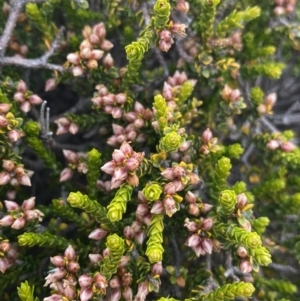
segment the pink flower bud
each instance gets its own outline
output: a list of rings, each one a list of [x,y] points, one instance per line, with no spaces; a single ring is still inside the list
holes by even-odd
[[[190,204],[196,203],[196,197],[192,192],[188,191],[185,196],[185,200]]]
[[[123,112],[122,108],[118,107],[114,107],[111,112],[113,118],[116,119],[120,119],[122,117],[123,113]]]
[[[106,277],[101,274],[98,271],[94,276],[94,282],[95,286],[99,288],[104,290],[104,293],[107,286],[108,286],[107,282]]]
[[[46,81],[44,90],[47,92],[53,90],[57,87],[56,80],[55,78],[51,78]]]
[[[67,59],[71,64],[78,65],[80,61],[80,57],[78,53],[70,53],[69,55],[68,53]]]
[[[62,182],[66,181],[72,178],[74,171],[69,168],[64,168],[60,174],[60,178],[59,181]]]
[[[131,157],[132,157],[133,153],[133,149],[132,148],[128,142],[123,142],[120,148],[120,150],[126,155],[124,156]]]
[[[187,218],[186,218],[184,223],[184,227],[186,227],[187,228],[189,232],[197,232],[199,228],[199,225],[195,222],[191,221]]]
[[[130,131],[127,135],[127,140],[130,141],[135,141],[135,140],[137,136],[137,135],[136,131]]]
[[[76,254],[74,249],[70,244],[64,252],[64,256],[68,261],[75,260]]]
[[[95,98],[91,98],[93,99],[91,100],[93,104],[94,105],[98,107],[101,107],[103,103],[103,101],[101,97],[93,97]]]
[[[265,97],[264,103],[266,103],[264,104],[271,106],[272,108],[275,104],[277,100],[277,94],[275,93],[271,93],[269,94]]]
[[[166,168],[162,173],[161,171],[161,175],[167,179],[170,180],[174,180],[175,178],[175,176],[173,172],[173,168]]]
[[[87,60],[91,57],[92,53],[91,49],[87,48],[83,48],[80,52],[80,55],[82,58]]]
[[[134,158],[130,158],[126,160],[125,165],[126,169],[130,172],[136,171],[138,169],[139,165],[139,161]]]
[[[17,102],[23,103],[25,100],[25,96],[23,92],[16,92],[13,97],[13,99]]]
[[[78,280],[79,286],[84,289],[84,288],[88,288],[92,285],[93,281],[92,277],[88,274],[84,274],[82,275],[78,278]]]
[[[0,104],[0,114],[4,114],[8,112],[10,109],[12,105],[11,104],[1,103]]]
[[[247,196],[243,193],[239,194],[237,196],[237,207],[241,209],[242,208],[246,205],[248,201]]]
[[[142,217],[141,216],[141,221],[148,227],[149,227],[151,222],[152,216],[152,214],[150,213],[146,215]],[[138,219],[138,216],[137,217]]]
[[[243,258],[246,258],[248,255],[248,253],[245,247],[241,246],[240,245],[236,251],[236,253],[239,257]]]
[[[98,66],[98,64],[97,60],[93,59],[89,59],[87,63],[86,62],[86,66],[90,69],[96,69]]]
[[[10,250],[11,246],[9,242],[7,241],[2,241],[0,244],[0,250],[6,253]]]
[[[125,255],[121,256],[120,263],[119,261],[118,267],[121,268],[126,266],[130,260],[130,257],[128,256],[123,256]]]
[[[74,274],[78,272],[80,268],[79,263],[74,261],[70,261],[67,266],[67,270],[72,273],[74,273]]]
[[[151,268],[151,271],[154,276],[158,275],[162,275],[163,271],[163,269],[162,262],[158,262],[154,264],[153,264]]]
[[[233,89],[230,93],[229,98],[231,102],[235,102],[236,101],[240,98],[241,94],[240,90],[238,89]]]
[[[249,273],[251,272],[253,268],[252,269],[252,264],[247,260],[241,260],[239,267],[242,272],[245,273]]]
[[[8,121],[4,116],[0,115],[0,129],[2,127],[6,127],[8,125]]]
[[[8,131],[7,135],[9,139],[11,142],[15,142],[19,140],[21,137],[22,136],[20,131],[16,130],[11,130],[9,131]]]
[[[115,98],[117,103],[120,105],[121,105],[125,104],[127,99],[126,94],[122,93],[117,93],[119,94],[116,94]]]
[[[144,241],[146,237],[146,233],[143,231],[139,232],[138,231],[135,235],[135,242],[138,244],[143,244]]]
[[[138,232],[142,231],[142,223],[138,221],[133,221],[131,226],[134,231],[134,232]]]
[[[7,258],[4,257],[0,259],[0,269],[1,273],[2,273],[4,274],[6,270],[7,270],[9,266],[9,262]]]
[[[64,257],[62,256],[53,256],[55,257],[50,257],[50,261],[51,261],[53,265],[60,268],[60,267],[64,267],[66,262],[65,261]]]
[[[30,210],[34,208],[35,204],[35,197],[32,197],[28,199],[23,201],[22,206],[22,207],[26,212],[26,210]]]
[[[191,141],[185,141],[184,143],[180,145],[179,149],[180,150],[178,151],[185,152],[189,150],[191,145]]]
[[[28,88],[27,87],[26,83],[22,80],[20,80],[17,85],[17,90],[18,92],[22,92],[22,93],[26,92]]]
[[[90,43],[95,45],[99,44],[100,40],[100,38],[95,34],[91,34],[88,39],[89,39]]]
[[[169,184],[168,182],[165,186],[164,184],[163,190],[166,195],[170,195],[172,196],[176,193],[176,189],[173,183],[171,181]]]
[[[126,156],[123,151],[119,150],[114,150],[114,152],[112,154],[113,161],[117,164],[123,164],[126,158]]]
[[[210,141],[213,137],[213,135],[210,129],[208,127],[203,133],[201,137],[201,138],[204,144],[205,143],[209,143]]]
[[[277,140],[271,140],[266,144],[268,145],[266,145],[268,149],[273,150],[274,150],[280,147],[280,142]]]
[[[94,293],[93,293],[92,289],[88,288],[86,288],[80,291],[80,300],[83,301],[88,301],[92,299]]]
[[[7,171],[12,171],[15,167],[15,165],[13,161],[11,160],[3,160],[3,162],[2,167]]]
[[[127,137],[125,134],[120,134],[122,135],[118,135],[117,138],[117,143],[120,144],[121,144],[129,139]]]
[[[128,286],[124,288],[122,292],[122,295],[125,300],[126,301],[132,301],[133,299],[133,292],[131,287]]]
[[[38,105],[42,103],[43,101],[38,95],[34,94],[29,97],[29,102],[33,105]]]
[[[108,114],[111,114],[113,107],[109,105],[105,105],[103,108],[104,112]]]
[[[188,213],[194,216],[198,216],[200,214],[200,210],[198,205],[194,203],[190,204],[188,206]]]
[[[201,212],[205,214],[206,214],[211,210],[213,206],[209,204],[205,203],[202,203],[201,206]]]
[[[110,53],[109,53],[104,57],[103,62],[103,64],[106,69],[109,69],[113,67],[114,63],[113,57],[112,57]]]
[[[126,168],[122,167],[123,168],[117,167],[119,168],[116,168],[111,181],[111,188],[113,189],[119,187],[126,179],[128,175]]]
[[[69,127],[69,133],[75,135],[79,130],[79,126],[77,124],[73,123],[71,123]]]
[[[108,233],[109,232],[101,228],[99,228],[94,230],[89,234],[88,238],[89,237],[91,239],[96,240],[100,240],[104,238],[105,238]]]
[[[185,187],[185,185],[180,181],[182,180],[174,180],[173,183],[175,187],[176,191],[180,191],[184,189]]]
[[[16,202],[12,201],[6,201],[8,200],[4,201],[5,205],[6,208],[8,212],[15,210],[18,210],[20,207]]]
[[[67,150],[63,149],[63,153],[64,157],[68,160],[68,162],[73,164],[77,164],[79,159],[77,154],[74,152],[70,150]]]
[[[199,246],[201,242],[201,238],[198,236],[200,235],[194,234],[190,236],[189,236],[186,242],[185,243],[186,246],[190,247],[194,247]]]
[[[93,49],[91,53],[91,59],[98,60],[100,60],[103,56],[104,52],[101,50],[97,49]]]
[[[97,35],[100,39],[103,39],[104,38],[106,34],[106,30],[104,24],[105,23],[100,22],[102,23],[97,24],[93,27],[92,32]]]
[[[102,84],[98,85],[95,87],[98,91],[99,96],[100,96],[102,97],[107,95],[108,94],[108,90],[107,87]]]
[[[127,239],[132,240],[134,236],[134,231],[132,227],[130,226],[126,226],[123,231],[124,237]]]
[[[112,289],[119,288],[121,286],[121,282],[119,278],[120,277],[115,276],[109,281],[109,285]]]
[[[191,173],[189,176],[190,180],[190,184],[192,185],[196,185],[197,184],[201,181],[199,177],[195,173]]]
[[[228,85],[225,85],[221,93],[221,95],[222,99],[226,101],[229,100],[230,94],[232,90]]]
[[[83,68],[80,66],[74,66],[72,70],[73,76],[76,76],[74,77],[82,75],[84,72]]]
[[[67,299],[68,300],[74,300],[76,296],[76,288],[72,285],[66,285],[64,289],[64,295]]]
[[[132,274],[130,273],[125,273],[122,277],[122,286],[127,287],[131,285],[132,283]]]
[[[294,143],[290,142],[282,142],[280,148],[281,146],[281,149],[285,152],[292,152],[296,147],[296,145]]]
[[[145,204],[138,204],[136,211],[136,215],[141,216],[145,216],[149,211],[148,206]]]
[[[186,36],[186,32],[185,31],[187,27],[188,29],[188,26],[184,24],[176,23],[171,26],[171,32],[174,34],[176,34],[182,37],[185,37]]]
[[[81,51],[86,48],[90,49],[91,51],[93,48],[93,46],[89,40],[86,39],[82,41],[79,48],[80,50]]]
[[[118,289],[112,289],[110,295],[110,299],[108,300],[113,301],[118,301],[120,300],[122,295],[121,294],[121,289],[117,288]]]
[[[22,103],[20,107],[21,111],[25,113],[29,112],[31,108],[31,106],[30,102],[26,101]]]
[[[5,216],[1,219],[0,220],[0,226],[7,227],[7,226],[11,226],[13,224],[14,220],[14,219],[11,215],[7,215]]]
[[[103,40],[102,42],[101,40],[100,47],[101,49],[105,51],[108,51],[114,47],[114,46],[111,42],[107,40]]]
[[[153,204],[150,212],[153,214],[162,214],[166,211],[165,210],[163,203],[161,201],[157,201],[159,202],[156,202]]]
[[[54,294],[50,296],[43,299],[43,301],[64,301],[63,297],[62,296],[57,294]]]
[[[187,1],[183,0],[180,0],[177,2],[176,9],[179,11],[183,13],[187,13],[189,10],[189,3]]]
[[[177,210],[176,202],[172,197],[168,197],[164,199],[163,202],[164,208],[166,213],[170,218],[175,212],[176,214]]]
[[[159,125],[158,121],[154,121],[151,123],[155,131],[158,131],[159,129]]]
[[[114,161],[110,161],[108,162],[104,165],[101,168],[101,170],[108,174],[113,175],[117,166],[116,162]]]
[[[201,242],[201,246],[204,251],[205,252],[209,254],[213,253],[212,252],[212,249],[213,247],[211,239],[205,238],[203,238]]]
[[[168,52],[172,45],[172,43],[168,41],[160,40],[159,42],[159,46],[160,50],[165,51],[163,52]]]
[[[99,261],[103,258],[102,255],[98,254],[89,254],[89,258],[92,264],[97,265]]]
[[[201,223],[201,227],[203,231],[208,231],[213,227],[214,223],[213,219],[209,218],[205,218],[207,219],[203,219]]]
[[[18,229],[24,228],[23,227],[25,226],[26,222],[26,220],[22,217],[20,217],[16,219],[11,226],[11,228],[19,230]]]
[[[145,126],[145,123],[143,119],[139,118],[137,118],[136,120],[135,118],[134,125],[136,129],[139,129]]]

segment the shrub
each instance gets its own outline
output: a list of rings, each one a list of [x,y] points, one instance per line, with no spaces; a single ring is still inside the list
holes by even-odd
[[[300,247],[298,222],[300,211],[300,151],[297,145],[299,58],[299,4],[291,0],[243,0],[239,1],[219,0],[135,1],[113,0],[12,0],[8,3],[1,0],[0,35],[0,195],[0,300],[44,301],[133,300],[196,300],[203,301],[242,300],[288,301],[298,300]]]

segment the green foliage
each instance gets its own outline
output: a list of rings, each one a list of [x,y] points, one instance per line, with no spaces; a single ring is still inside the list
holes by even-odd
[[[48,232],[44,232],[40,234],[27,232],[18,236],[18,242],[20,246],[26,246],[31,247],[35,246],[46,247],[54,247],[58,248],[63,249],[67,247],[69,243],[67,239],[52,234]]]
[[[39,301],[39,299],[38,298],[34,298],[34,287],[31,288],[28,283],[27,281],[23,282],[22,282],[18,288],[17,287],[19,298],[23,301]]]
[[[147,232],[148,237],[146,253],[145,253],[148,257],[149,261],[151,264],[162,261],[163,257],[162,258],[164,249],[162,245],[163,241],[163,231],[164,227],[163,220],[164,216],[160,214],[158,215],[153,215],[150,222],[148,233]]]
[[[221,192],[219,198],[219,205],[217,208],[217,212],[222,216],[227,216],[231,214],[232,214],[235,209],[235,206],[237,202],[236,195],[234,191],[235,190],[225,190]]]
[[[206,296],[201,298],[201,300],[206,301],[218,301],[233,300],[237,297],[251,297],[253,293],[255,290],[254,286],[250,283],[241,282],[237,282],[232,284],[227,284],[219,288],[215,291],[210,293]]]
[[[171,11],[171,6],[168,0],[157,0],[157,1],[154,6],[154,10],[155,14],[154,19],[154,26],[156,30],[164,29],[169,21],[169,19]]]
[[[122,219],[123,215],[126,211],[127,207],[127,202],[131,200],[131,196],[133,188],[132,186],[126,184],[122,186],[121,186],[117,192],[115,196],[111,202],[107,207],[108,211],[107,212],[107,218],[112,222],[120,221]]]
[[[88,194],[90,198],[96,198],[97,194],[96,186],[100,173],[101,158],[101,154],[98,150],[94,149],[92,149],[88,154],[88,169],[89,171],[87,175],[88,184],[87,191],[88,189]]]
[[[94,300],[221,301],[231,300],[298,301],[300,246],[299,226],[300,204],[300,159],[298,114],[300,29],[300,10],[298,1],[158,0],[154,1],[90,0],[2,1],[0,16],[0,300],[22,301],[55,300]]]
[[[109,229],[115,229],[117,225],[113,225],[110,220],[106,217],[107,215],[107,209],[99,204],[98,202],[94,200],[90,200],[87,195],[83,195],[83,194],[79,192],[75,193],[73,192],[68,195],[67,201],[69,202],[72,207],[78,208],[90,214],[98,220],[102,225],[102,227]]]
[[[121,238],[116,234],[113,234],[108,236],[106,242],[106,246],[109,250],[109,256],[106,257],[101,261],[100,266],[100,272],[108,281],[112,276],[112,275],[116,273],[118,265],[123,254],[125,249],[124,240]]]
[[[241,28],[244,22],[248,22],[259,17],[261,13],[261,11],[260,7],[256,6],[252,7],[248,7],[246,10],[237,12],[238,11],[234,11],[218,24],[216,30],[217,34],[221,36],[224,36],[224,34],[229,32],[233,30],[234,29]]]

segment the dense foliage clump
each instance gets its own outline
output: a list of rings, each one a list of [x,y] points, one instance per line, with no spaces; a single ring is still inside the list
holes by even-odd
[[[150,300],[221,301],[230,300],[297,301],[300,297],[297,288],[300,284],[300,239],[299,235],[300,199],[299,99],[300,55],[300,5],[294,0],[189,0],[126,1],[120,0],[0,0],[0,151],[0,300],[45,301],[139,301]]]

